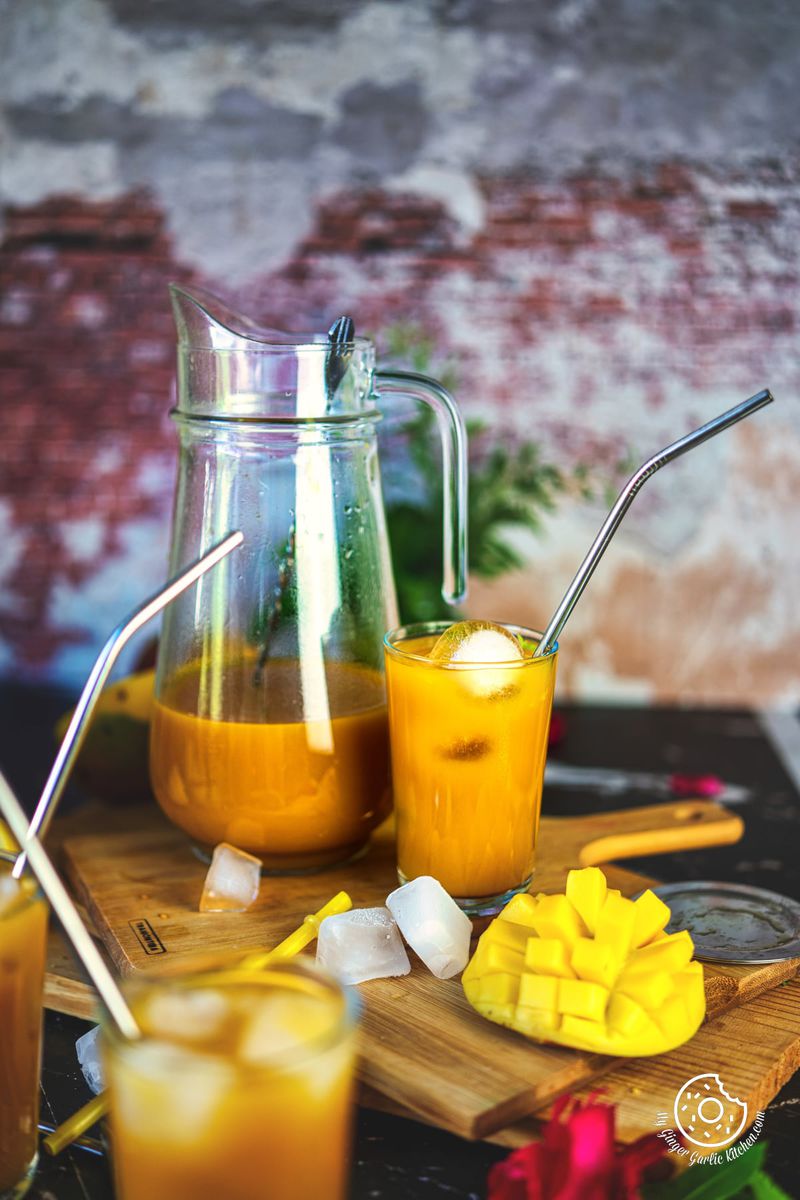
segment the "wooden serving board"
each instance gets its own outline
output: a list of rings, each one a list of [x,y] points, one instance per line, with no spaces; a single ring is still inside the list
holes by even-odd
[[[192,952],[235,951],[273,945],[341,888],[350,892],[355,906],[379,905],[395,884],[393,831],[388,824],[376,833],[369,854],[360,862],[313,876],[264,879],[257,907],[245,914],[201,914],[196,910],[206,869],[190,852],[186,839],[152,807],[124,814],[125,830],[103,831],[97,811],[76,817],[62,832],[62,854],[68,875],[94,923],[114,964],[123,974],[156,969]],[[618,1060],[528,1042],[479,1018],[466,1002],[457,980],[437,981],[416,961],[409,976],[363,984],[361,1081],[421,1118],[469,1138],[487,1136],[542,1108],[563,1091],[579,1089],[595,1076],[619,1067]],[[742,834],[741,820],[708,801],[684,801],[615,813],[541,820],[536,890],[561,890],[569,868],[628,856],[733,842]],[[708,1007],[714,1013],[775,983],[793,969],[781,963],[778,968],[721,968],[708,971]],[[648,881],[614,867],[609,873],[614,885],[631,895]]]
[[[592,1097],[615,1106],[615,1139],[626,1145],[662,1128],[674,1128],[673,1106],[679,1088],[703,1070],[718,1072],[728,1092],[746,1103],[748,1110],[745,1133],[800,1067],[800,979],[795,977],[706,1022],[690,1042],[667,1054],[628,1061],[620,1060],[600,1077],[570,1092],[575,1099],[585,1101]],[[511,1149],[526,1145],[539,1135],[541,1123],[552,1114],[552,1103],[527,1117],[487,1136],[486,1140]],[[363,1085],[358,1099],[364,1105],[410,1119],[420,1119],[418,1115],[370,1087]],[[799,963],[794,959],[793,968],[796,973]],[[770,1136],[767,1123],[764,1136]]]
[[[765,1111],[776,1094],[800,1067],[800,959],[775,964],[770,982],[760,977],[759,984],[767,983],[768,989],[719,1013],[713,1012],[690,1042],[667,1054],[627,1061],[618,1059],[598,1078],[570,1092],[577,1099],[585,1101],[593,1095],[616,1107],[615,1135],[618,1142],[629,1143],[662,1127],[674,1128],[673,1107],[678,1089],[697,1074],[708,1070],[718,1073],[729,1092],[748,1104],[747,1131],[760,1111]],[[486,1140],[512,1149],[524,1145],[537,1136],[541,1122],[551,1115],[552,1103],[502,1130],[491,1132]],[[411,1119],[420,1117],[374,1089],[363,1086],[359,1098],[362,1104]]]
[[[747,1130],[760,1112],[765,1110],[776,1094],[800,1067],[800,979],[795,978],[705,1023],[691,1041],[667,1054],[616,1066],[597,1083],[605,1102],[617,1104],[616,1129],[618,1139],[626,1143],[657,1129],[660,1114],[666,1114],[666,1127],[675,1129],[673,1110],[676,1095],[682,1085],[700,1073],[717,1072],[728,1092],[748,1105]],[[503,1144],[514,1147],[531,1141],[536,1123],[528,1119],[492,1138]],[[577,1096],[585,1100],[592,1091],[592,1086],[577,1089]],[[764,1137],[769,1137],[768,1121],[764,1127]]]

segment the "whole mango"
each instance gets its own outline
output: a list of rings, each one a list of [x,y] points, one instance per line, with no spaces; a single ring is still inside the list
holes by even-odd
[[[99,697],[74,768],[75,780],[90,796],[101,801],[120,804],[144,802],[152,798],[148,766],[150,721],[154,702],[155,671],[148,670],[125,677],[107,686]],[[73,714],[71,710],[62,716],[55,727],[55,735],[58,741],[62,740]]]
[[[552,1042],[587,1051],[624,1056],[654,1055],[673,1049],[693,1036],[706,1014],[702,964],[692,959],[694,948],[689,932],[665,933],[671,910],[649,889],[633,902],[607,886],[605,876],[597,867],[570,871],[564,895],[515,895],[481,937],[461,982],[471,1005],[484,1016],[536,1040]]]

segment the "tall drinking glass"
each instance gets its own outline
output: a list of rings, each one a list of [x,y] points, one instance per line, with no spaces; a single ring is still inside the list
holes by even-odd
[[[104,1056],[109,1089],[112,1147],[117,1194],[123,1200],[196,1200],[200,1197],[253,1200],[345,1200],[354,1060],[355,1000],[327,976],[295,961],[258,971],[231,968],[134,984],[125,991],[144,1037],[127,1042],[107,1020],[104,1025]]]
[[[11,865],[0,861],[0,1200],[11,1200],[23,1196],[30,1186],[37,1160],[43,986],[46,954],[47,906],[35,884],[27,877],[18,882],[11,877]]]
[[[522,639],[525,657],[506,663],[441,662],[428,655],[448,623],[439,621],[401,627],[386,634],[385,651],[394,794],[397,823],[398,875],[402,883],[421,875],[434,875],[468,914],[496,913],[512,895],[528,888],[533,875],[547,743],[556,672],[557,646],[548,654],[534,660],[532,651],[542,635],[519,626],[505,625],[506,630]]]

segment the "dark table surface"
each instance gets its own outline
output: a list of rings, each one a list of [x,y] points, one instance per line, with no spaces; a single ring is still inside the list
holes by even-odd
[[[785,717],[783,749],[765,731],[764,721],[749,711],[638,709],[587,706],[561,708],[566,724],[564,737],[550,757],[568,764],[664,774],[713,775],[750,790],[750,797],[735,806],[747,825],[743,841],[732,846],[629,861],[632,868],[664,880],[710,879],[746,882],[799,898],[800,793],[796,784],[800,762],[792,771],[790,742],[794,738],[800,747],[800,725]],[[361,1109],[358,1115],[351,1194],[352,1200],[483,1200],[487,1170],[506,1152],[486,1144],[467,1142],[413,1122]],[[0,764],[25,805],[32,807],[52,761],[52,724],[71,698],[51,689],[5,685],[0,692]],[[46,1013],[41,1122],[59,1124],[91,1095],[76,1064],[74,1042],[91,1025],[76,1018]],[[36,1200],[110,1200],[113,1194],[107,1162],[102,1155],[74,1149],[55,1159],[44,1158],[29,1196]],[[769,1142],[768,1164],[771,1175],[792,1197],[800,1195],[800,1072],[769,1105],[761,1139]],[[544,806],[547,814],[566,815],[656,802],[658,798],[641,786],[611,797],[585,789],[546,788]],[[80,801],[76,792],[67,798],[71,804]]]

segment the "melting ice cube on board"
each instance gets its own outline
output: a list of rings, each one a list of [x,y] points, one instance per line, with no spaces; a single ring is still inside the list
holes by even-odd
[[[256,901],[259,893],[262,863],[259,859],[223,841],[214,848],[212,859],[205,881],[198,911],[205,912],[244,911]]]
[[[89,1030],[76,1041],[76,1050],[78,1061],[87,1084],[96,1095],[105,1087],[102,1059],[101,1061],[97,1040],[101,1029],[99,1025]]]
[[[489,698],[500,698],[514,690],[513,670],[504,670],[502,664],[515,664],[525,659],[523,649],[517,638],[502,626],[486,621],[465,621],[454,624],[444,631],[430,651],[429,657],[435,662],[465,666],[459,676],[464,685],[475,694]],[[471,670],[468,664],[474,664]]]
[[[438,881],[430,876],[421,876],[391,892],[386,902],[406,941],[436,977],[446,979],[463,970],[468,961],[472,923]]]
[[[410,963],[395,921],[386,907],[352,909],[351,911],[327,917],[320,925],[317,943],[316,962],[345,984],[355,984],[376,978],[404,975],[410,972]]]

